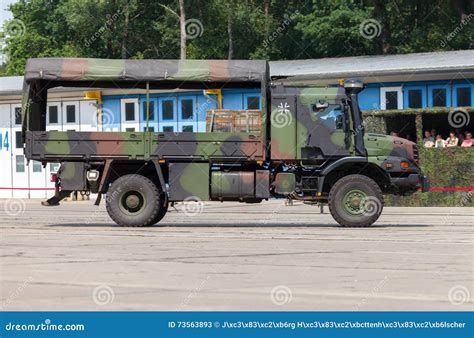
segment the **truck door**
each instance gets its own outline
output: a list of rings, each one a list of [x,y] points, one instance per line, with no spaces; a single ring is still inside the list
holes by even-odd
[[[324,159],[330,157],[340,157],[350,155],[353,151],[353,137],[349,127],[349,113],[342,103],[343,93],[339,88],[303,88],[296,96],[297,134],[298,152],[297,157],[300,159]]]

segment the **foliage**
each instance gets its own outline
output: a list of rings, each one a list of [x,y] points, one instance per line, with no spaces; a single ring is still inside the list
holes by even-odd
[[[294,59],[374,54],[400,53],[472,48],[474,27],[471,2],[461,0],[442,0],[436,3],[423,0],[401,0],[393,1],[371,0],[257,0],[185,0],[186,18],[199,20],[202,26],[201,35],[187,41],[187,58],[241,58]],[[9,75],[22,75],[26,59],[31,57],[66,56],[116,58],[179,58],[180,44],[179,8],[177,0],[122,0],[108,1],[86,0],[19,0],[10,7],[15,22],[20,21],[25,29],[21,34],[11,34],[7,32],[0,36],[5,46],[3,50],[8,59],[6,71]],[[369,20],[377,20],[375,36],[368,38],[361,33],[361,27]]]
[[[474,166],[474,158],[473,153],[474,149],[470,148],[420,148],[420,162],[423,173],[429,177],[431,187],[437,187],[441,188],[452,187],[471,187],[474,180],[474,172],[472,169]],[[427,193],[417,192],[413,196],[405,197],[389,196],[386,198],[389,205],[413,206],[473,206],[474,198],[474,191],[431,191]]]
[[[474,180],[474,148],[425,148],[419,145],[420,164],[423,172],[430,180],[430,186],[439,188],[460,187],[472,187]],[[470,194],[471,198],[466,200],[467,191],[431,191],[427,193],[419,192],[412,196],[403,197],[399,196],[386,196],[386,205],[413,206],[472,206],[474,201],[474,190]],[[373,111],[364,113],[364,124],[367,132],[387,134],[385,119],[380,115],[373,115]],[[417,130],[418,138],[422,138],[422,130]],[[423,115],[417,110],[412,111],[419,116]],[[430,114],[437,111],[437,109],[430,109]],[[396,112],[387,111],[391,114]]]

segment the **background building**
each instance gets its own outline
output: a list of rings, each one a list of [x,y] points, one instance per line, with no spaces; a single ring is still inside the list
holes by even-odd
[[[372,124],[367,124],[367,129],[385,133],[394,132],[414,140],[421,140],[421,131],[435,129],[444,136],[455,126],[448,124],[448,114],[455,107],[462,107],[466,112],[467,120],[458,128],[473,131],[474,73],[474,51],[455,51],[447,52],[381,56],[371,56],[270,62],[271,72],[273,76],[292,76],[284,82],[336,85],[340,79],[355,77],[360,78],[368,85],[360,95],[360,105],[367,116],[373,116]],[[47,130],[110,131],[144,131],[146,124],[146,96],[144,90],[132,90],[125,93],[121,90],[111,89],[102,90],[99,94],[100,99],[85,99],[85,91],[78,89],[65,89],[57,88],[49,92],[47,118]],[[49,178],[51,173],[57,170],[58,164],[50,164],[44,169],[39,162],[26,163],[20,139],[21,125],[20,112],[23,77],[2,77],[0,81],[0,198],[45,198],[54,190]],[[218,107],[218,94],[207,91],[150,91],[150,129],[155,131],[190,132],[205,132],[207,111]],[[222,90],[222,109],[260,109],[260,92],[256,90]],[[100,124],[97,120],[99,106],[102,111]]]

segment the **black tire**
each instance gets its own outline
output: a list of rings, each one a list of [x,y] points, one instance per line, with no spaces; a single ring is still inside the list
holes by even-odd
[[[338,180],[332,187],[329,194],[329,201],[328,203],[330,212],[334,219],[341,225],[347,227],[367,227],[373,224],[379,217],[382,212],[384,203],[382,191],[375,181],[364,175],[353,174],[344,177]]]
[[[112,220],[120,226],[131,227],[140,227],[153,225],[159,214],[162,209],[163,204],[158,187],[149,179],[141,175],[132,174],[122,176],[113,182],[107,193],[106,204],[107,211]]]
[[[160,209],[157,214],[155,219],[153,220],[152,224],[155,224],[161,221],[162,219],[166,214],[167,213],[169,204],[167,196],[166,197],[165,193],[162,193],[160,198],[162,202],[161,201],[161,205]]]

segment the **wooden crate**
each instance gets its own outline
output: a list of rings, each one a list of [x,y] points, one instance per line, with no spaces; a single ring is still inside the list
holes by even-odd
[[[238,110],[216,109],[207,111],[206,122],[206,132],[235,132],[258,133],[262,131],[262,112],[259,110]]]

